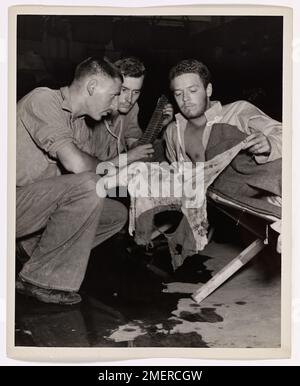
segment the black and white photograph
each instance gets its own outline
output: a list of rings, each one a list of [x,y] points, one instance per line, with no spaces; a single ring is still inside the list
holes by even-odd
[[[289,314],[282,311],[289,300],[289,236],[285,244],[282,229],[288,227],[290,212],[282,216],[283,209],[290,198],[290,182],[282,183],[283,172],[291,157],[283,157],[284,140],[290,135],[287,86],[290,54],[284,43],[289,39],[291,15],[286,8],[253,7],[238,13],[234,7],[219,11],[200,7],[187,8],[123,12],[97,9],[82,12],[63,9],[58,12],[22,7],[11,15],[11,42],[16,45],[11,55],[11,78],[16,82],[10,91],[12,143],[16,154],[10,165],[16,178],[11,183],[14,210],[10,278],[12,292],[9,348],[12,356],[30,357],[31,350],[45,348],[93,348],[118,350],[127,348],[125,356],[136,357],[135,348],[166,349],[169,357],[185,352],[207,359],[215,351],[207,349],[227,349],[231,357],[283,357],[289,354]],[[291,152],[288,139],[284,151]],[[162,351],[150,351],[159,357]]]

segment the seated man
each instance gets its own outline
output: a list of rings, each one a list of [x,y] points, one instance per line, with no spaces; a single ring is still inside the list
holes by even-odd
[[[112,115],[112,120],[106,119],[98,124],[95,129],[94,138],[95,153],[98,158],[102,160],[108,160],[118,166],[122,166],[122,155],[120,159],[117,155],[127,151],[127,164],[146,158],[150,161],[154,151],[153,146],[149,144],[137,146],[137,141],[142,135],[142,131],[139,126],[138,121],[139,107],[137,103],[141,93],[145,75],[145,65],[137,58],[133,57],[129,57],[118,60],[114,63],[119,69],[123,77],[123,82],[118,100],[118,111]],[[167,104],[163,111],[165,117],[163,121],[163,126],[167,126],[173,118],[173,109],[171,104]]]
[[[268,116],[253,105],[245,101],[239,101],[222,106],[220,102],[210,100],[212,93],[212,85],[210,81],[210,72],[204,64],[196,60],[191,59],[181,61],[171,69],[169,77],[171,90],[181,112],[176,115],[176,122],[172,122],[168,127],[165,134],[167,152],[167,156],[170,162],[183,161],[194,164],[210,160],[218,154],[223,154],[221,159],[225,162],[227,155],[226,151],[233,145],[245,140],[246,142],[242,149],[247,151],[241,153],[234,162],[234,166],[226,168],[221,179],[223,185],[228,184],[227,191],[239,191],[239,197],[245,193],[249,194],[248,201],[251,205],[254,201],[254,196],[260,189],[264,192],[269,192],[274,195],[281,195],[281,167],[282,125]],[[191,243],[186,235],[187,221],[182,221],[174,237],[174,245],[179,244],[177,240],[184,239],[186,250]],[[273,182],[269,178],[257,179],[253,185],[248,184],[251,172],[254,178],[260,164],[260,177],[267,175],[275,177]],[[212,171],[208,169],[204,180],[209,180],[209,175]],[[228,166],[233,158],[228,157]],[[275,207],[270,209],[279,212]],[[210,148],[214,141],[214,149]],[[268,206],[268,202],[261,205]],[[219,153],[215,153],[218,147]],[[243,188],[239,190],[243,183]]]
[[[17,178],[16,201],[16,237],[19,238],[43,230],[42,236],[31,255],[29,261],[24,264],[16,283],[17,292],[34,297],[41,301],[50,303],[73,304],[82,301],[78,291],[84,277],[91,249],[121,230],[127,221],[127,211],[123,205],[118,202],[99,197],[96,193],[96,183],[99,178],[96,174],[96,168],[100,161],[93,154],[91,147],[91,130],[87,125],[84,118],[88,116],[97,121],[117,108],[117,98],[120,92],[122,81],[121,75],[116,67],[105,59],[88,58],[77,66],[72,84],[57,90],[41,87],[33,90],[19,101],[17,107]]]
[[[251,135],[247,146],[248,150],[259,164],[264,163],[281,158],[282,138],[282,125],[265,114],[252,104],[246,101],[239,101],[222,106],[220,102],[210,100],[212,93],[212,85],[210,81],[210,72],[204,64],[196,60],[191,59],[181,61],[170,70],[170,86],[180,111],[176,116],[176,122],[170,124],[167,129],[166,134],[167,156],[171,162],[181,159],[195,162],[205,160],[204,154],[211,132],[214,123],[224,123],[236,126],[241,132]]]

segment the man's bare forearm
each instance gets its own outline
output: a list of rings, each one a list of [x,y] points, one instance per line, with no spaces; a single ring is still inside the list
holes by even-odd
[[[57,152],[58,158],[66,170],[72,173],[78,174],[82,172],[89,171],[96,172],[96,168],[100,161],[97,158],[90,155],[81,150],[74,144],[70,143],[65,146]]]
[[[98,165],[100,161],[96,157],[90,156],[90,155],[83,152],[81,162],[80,159],[77,165],[77,171],[74,171],[74,173],[79,173],[87,171],[96,172],[97,165]]]

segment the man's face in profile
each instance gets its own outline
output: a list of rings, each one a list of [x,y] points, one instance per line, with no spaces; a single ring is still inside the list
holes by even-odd
[[[89,96],[86,101],[86,105],[87,115],[96,121],[100,121],[102,117],[106,116],[116,110],[118,105],[117,103],[120,92],[121,86],[121,80],[117,78],[100,77],[93,79],[92,78],[91,82],[94,86],[90,88]]]

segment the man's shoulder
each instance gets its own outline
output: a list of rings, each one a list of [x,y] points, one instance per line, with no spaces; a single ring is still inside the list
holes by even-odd
[[[30,94],[35,96],[44,97],[56,97],[58,94],[59,90],[51,89],[47,87],[38,87],[34,89],[28,94]]]
[[[172,121],[167,127],[165,132],[165,136],[169,139],[174,138],[177,136],[177,126],[176,121]]]
[[[239,100],[226,104],[222,105],[222,109],[225,110],[229,110],[234,108],[237,109],[244,109],[256,107],[253,104],[248,101],[244,100]]]
[[[176,121],[171,121],[168,125],[166,130],[168,131],[173,130],[174,130],[174,129],[176,126]]]
[[[20,105],[26,103],[42,104],[47,103],[58,103],[60,102],[59,97],[59,90],[56,90],[45,87],[39,87],[34,89],[24,96],[18,103]]]

